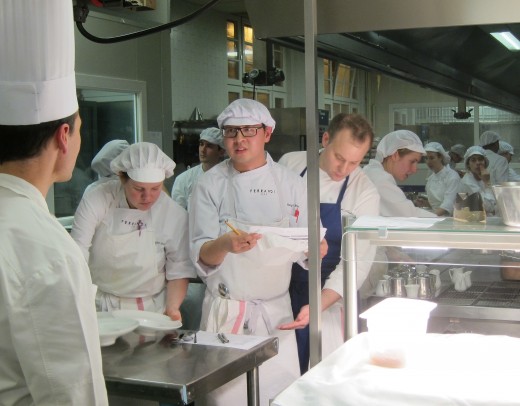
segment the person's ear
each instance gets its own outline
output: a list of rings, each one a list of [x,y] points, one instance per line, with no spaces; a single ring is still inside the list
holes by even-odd
[[[272,127],[265,126],[265,141],[266,143],[269,142],[273,131]]]
[[[59,150],[64,154],[68,153],[69,146],[70,132],[70,128],[69,124],[65,123],[61,125],[60,125],[56,131],[55,136],[56,143]]]
[[[329,144],[330,140],[330,136],[328,132],[324,132],[324,133],[322,137],[322,145],[324,148]]]

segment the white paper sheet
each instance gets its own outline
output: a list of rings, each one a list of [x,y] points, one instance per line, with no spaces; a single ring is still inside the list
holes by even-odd
[[[292,239],[297,240],[308,240],[308,227],[289,227],[285,228],[281,227],[257,226],[251,226],[249,230],[250,233],[256,233],[265,234],[269,233]],[[324,239],[326,228],[320,228],[320,235],[321,233],[320,239]]]
[[[183,344],[205,345],[225,347],[229,347],[233,348],[246,350],[250,349],[266,340],[267,337],[262,336],[246,335],[225,334],[226,338],[230,341],[227,343],[222,343],[217,336],[218,336],[218,333],[203,331],[197,331],[197,341],[195,344],[194,340],[188,341],[182,341]]]
[[[361,216],[353,223],[352,227],[357,228],[428,228],[438,222],[443,220],[445,218],[439,217],[394,217],[372,216]]]

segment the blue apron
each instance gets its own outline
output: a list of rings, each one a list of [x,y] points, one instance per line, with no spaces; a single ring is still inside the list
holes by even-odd
[[[321,263],[321,288],[323,288],[326,280],[338,264],[340,260],[342,235],[341,210],[341,204],[345,194],[349,178],[348,175],[343,184],[337,199],[336,203],[320,203],[320,216],[322,224],[327,230],[325,236],[328,246],[328,251]],[[301,308],[309,303],[309,292],[308,271],[304,269],[299,265],[295,263],[292,268],[292,275],[289,290],[294,318],[296,318]],[[304,328],[295,330],[296,334],[301,375],[308,370],[310,353],[309,325]],[[304,177],[307,167],[301,172],[300,176]]]

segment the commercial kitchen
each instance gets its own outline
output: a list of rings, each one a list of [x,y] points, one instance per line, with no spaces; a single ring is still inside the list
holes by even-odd
[[[217,116],[237,99],[254,99],[266,106],[277,127],[265,148],[275,162],[291,151],[307,151],[308,157],[316,157],[331,119],[341,113],[358,113],[367,118],[374,130],[375,140],[361,163],[362,168],[375,156],[378,142],[391,131],[412,130],[424,145],[436,141],[445,147],[478,145],[482,132],[494,131],[518,152],[520,145],[520,42],[511,50],[497,40],[497,32],[520,38],[520,4],[514,0],[428,0],[420,2],[415,0],[283,0],[74,0],[75,76],[83,142],[70,181],[54,184],[45,198],[50,211],[69,232],[85,188],[97,178],[89,164],[107,141],[118,140],[156,144],[176,164],[173,176],[163,181],[168,193],[176,177],[199,163],[199,135],[205,128],[218,127]],[[332,356],[322,356],[320,225],[320,183],[318,159],[307,160],[310,333],[310,370],[272,400],[273,405],[416,405],[423,404],[520,405],[520,397],[514,389],[520,375],[520,214],[519,185],[504,185],[501,210],[480,222],[460,222],[451,217],[440,217],[429,223],[416,218],[358,218],[342,212],[343,334],[345,342]],[[101,335],[103,371],[110,404],[140,405],[163,404],[202,404],[206,394],[243,375],[248,405],[260,405],[262,364],[279,355],[278,338],[201,332],[196,320],[183,313],[183,326],[168,329],[135,324],[111,337]],[[412,201],[423,194],[430,168],[421,161],[416,172],[397,184]],[[357,273],[363,268],[377,268],[379,273],[371,288],[358,290]],[[399,354],[396,366],[378,362],[373,351],[380,344]],[[399,252],[398,258],[390,255],[358,257],[357,248],[364,244],[374,252]],[[98,315],[100,325],[113,323],[112,314]],[[204,290],[203,281],[193,277],[189,288]],[[411,284],[420,286],[414,294],[403,289]],[[514,155],[508,167],[520,170]],[[427,309],[419,317],[410,307]]]

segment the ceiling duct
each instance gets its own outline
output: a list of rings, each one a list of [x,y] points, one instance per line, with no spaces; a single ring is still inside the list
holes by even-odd
[[[488,34],[487,27],[505,24],[510,31],[520,31],[520,1],[514,0],[497,0],[491,8],[488,0],[444,0],[428,1],[406,0],[317,0],[317,34],[316,42],[319,56],[333,58],[339,61],[372,71],[377,71],[462,98],[520,113],[520,60],[509,52]],[[304,3],[300,0],[244,0],[256,36],[299,50],[304,51]]]

